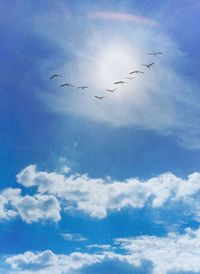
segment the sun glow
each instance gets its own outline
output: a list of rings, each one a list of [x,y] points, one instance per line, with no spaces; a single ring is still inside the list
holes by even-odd
[[[119,80],[127,81],[126,78],[131,70],[138,67],[140,63],[139,62],[139,55],[138,51],[127,45],[118,42],[114,42],[104,46],[99,50],[95,59],[96,61],[95,70],[93,70],[92,77],[94,80],[96,88],[113,88],[115,81],[121,81]]]

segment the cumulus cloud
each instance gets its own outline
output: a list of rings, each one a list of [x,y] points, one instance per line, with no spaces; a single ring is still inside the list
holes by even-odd
[[[12,206],[11,199],[15,200],[18,196],[19,198],[20,191],[21,193],[20,189],[14,189],[8,188],[10,189],[6,189],[0,193],[0,219],[7,219],[7,220],[12,218],[16,216],[17,214],[17,213],[16,209]]]
[[[53,269],[57,274],[72,273],[86,273],[81,271],[85,267],[91,266],[95,264],[100,264],[106,261],[119,261],[126,263],[134,268],[141,268],[145,261],[149,263],[148,271],[144,273],[163,274],[185,272],[191,272],[200,273],[200,267],[199,263],[200,257],[200,229],[195,230],[187,229],[184,234],[171,233],[164,237],[150,236],[143,236],[132,238],[115,239],[114,246],[119,246],[123,252],[122,254],[112,251],[103,251],[100,253],[85,253],[77,252],[65,255],[61,254],[55,254],[49,250],[38,253],[28,252],[13,256],[7,257],[5,262],[10,265],[11,269],[18,271],[21,273],[52,273]],[[43,272],[36,272],[39,271],[43,270]],[[30,272],[23,272],[27,270]]]
[[[107,216],[108,212],[114,211],[118,211],[124,208],[143,208],[144,206],[148,206],[152,208],[162,208],[165,204],[170,203],[172,204],[180,202],[185,203],[189,208],[195,212],[195,216],[199,216],[198,210],[200,205],[196,199],[200,193],[200,173],[194,173],[190,175],[185,179],[180,178],[171,173],[165,173],[157,177],[155,177],[145,181],[133,178],[128,179],[122,182],[103,179],[102,178],[92,179],[87,175],[73,174],[68,177],[54,172],[41,172],[37,170],[35,165],[30,165],[20,172],[17,176],[17,182],[26,187],[34,186],[41,195],[54,195],[61,202],[63,207],[67,210],[76,209],[88,214],[92,217],[103,218]]]
[[[36,194],[38,195],[31,196],[27,195],[18,200],[16,204],[15,203],[16,209],[17,209],[20,216],[25,222],[30,223],[38,221],[42,221],[51,220],[56,222],[60,220],[61,219],[60,214],[60,206],[58,201],[54,196],[50,195],[44,195]]]
[[[18,216],[27,223],[31,223],[33,222],[51,220],[56,222],[60,220],[60,205],[58,201],[55,196],[50,195],[46,195],[36,194],[32,196],[28,195],[22,196],[20,189],[7,188],[1,192],[0,197],[0,219],[9,219]]]
[[[91,217],[101,219],[106,217],[110,212],[117,212],[124,209],[140,209],[144,207],[148,207],[152,210],[158,209],[163,211],[166,207],[169,211],[175,207],[185,207],[184,214],[190,214],[194,220],[199,221],[200,217],[199,211],[200,205],[199,199],[200,193],[200,173],[196,172],[191,174],[185,179],[178,177],[171,173],[165,173],[147,180],[142,180],[134,178],[130,178],[123,181],[117,181],[110,178],[91,178],[86,174],[73,174],[65,175],[55,172],[38,171],[35,165],[30,165],[23,169],[17,176],[17,181],[20,185],[25,187],[25,191],[29,191],[29,188],[33,188],[34,194],[30,194],[22,195],[21,189],[17,188],[16,189],[10,188],[5,189],[0,192],[0,218],[6,220],[18,216],[27,223],[49,221],[58,222],[61,218],[60,212],[77,211],[87,214]],[[80,235],[64,233],[63,237],[68,240],[84,240]]]
[[[49,250],[38,253],[28,252],[6,258],[6,263],[10,265],[12,269],[18,271],[22,271],[20,273],[24,273],[23,271],[30,271],[25,273],[31,273],[39,271],[39,273],[55,273],[59,274],[64,273],[71,273],[76,270],[81,269],[82,267],[90,265],[101,261],[103,256],[104,255],[94,255],[85,253],[77,252],[72,253],[68,255],[64,255],[62,254],[58,255]]]
[[[30,269],[34,271],[34,270],[38,270],[42,268],[45,268],[54,264],[55,262],[55,255],[50,250],[46,250],[46,251],[36,254],[33,253],[28,251],[23,254],[17,255],[6,259],[6,262],[10,264],[11,265],[13,269],[21,269],[26,270]]]
[[[130,256],[128,259],[131,263],[131,261],[136,263],[134,264],[141,264],[144,260],[151,262],[153,266],[153,273],[156,274],[177,273],[180,272],[191,272],[200,273],[200,267],[199,263],[200,257],[200,229],[192,230],[188,228],[183,235],[174,233],[170,233],[165,237],[147,236],[143,236],[130,239],[118,239],[117,241],[123,249],[124,249],[128,252]]]

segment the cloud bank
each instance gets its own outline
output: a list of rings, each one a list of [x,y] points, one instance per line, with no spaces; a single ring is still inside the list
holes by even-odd
[[[17,176],[17,182],[26,187],[37,187],[38,192],[42,195],[53,195],[58,199],[63,202],[63,206],[69,209],[76,209],[88,214],[92,217],[103,218],[107,216],[108,212],[118,211],[124,208],[143,208],[145,205],[153,208],[161,208],[168,202],[175,203],[180,202],[184,202],[190,205],[194,208],[199,206],[196,202],[195,197],[199,195],[200,187],[200,173],[194,173],[188,176],[186,180],[180,178],[171,173],[166,173],[154,178],[144,181],[138,180],[140,179],[130,178],[123,182],[115,181],[107,181],[101,178],[97,179],[93,179],[85,175],[74,174],[67,177],[57,173],[39,172],[34,165],[30,165],[20,172]],[[198,215],[198,209],[196,213]]]
[[[199,221],[200,217],[199,211],[200,205],[199,201],[200,191],[200,173],[196,172],[191,174],[185,179],[180,178],[169,172],[146,180],[141,180],[137,178],[129,178],[123,181],[117,181],[110,178],[91,178],[86,174],[71,174],[63,175],[62,173],[52,172],[38,171],[36,165],[30,165],[25,168],[16,176],[19,186],[24,187],[25,193],[31,190],[31,194],[22,195],[22,189],[18,188],[9,188],[5,189],[0,192],[0,219],[7,220],[14,218],[18,216],[27,223],[46,221],[51,221],[58,222],[61,218],[61,210],[65,213],[70,212],[77,212],[86,214],[92,218],[104,219],[111,213],[127,209],[140,209],[147,207],[153,210],[159,209],[163,210],[167,208],[172,210],[175,207],[181,207],[185,210],[183,214],[190,214],[194,220]]]
[[[30,165],[21,171],[17,176],[17,182],[27,188],[32,187],[36,187],[38,194],[36,195],[49,195],[47,197],[53,197],[61,203],[63,208],[67,210],[78,210],[89,215],[90,217],[105,218],[109,212],[118,211],[127,208],[143,208],[144,206],[148,206],[152,208],[161,208],[167,204],[171,204],[184,203],[192,209],[195,217],[198,218],[199,214],[199,204],[197,199],[200,193],[200,173],[196,172],[189,175],[187,179],[180,178],[171,173],[165,173],[157,177],[144,181],[135,178],[131,178],[121,182],[110,179],[107,180],[102,178],[92,179],[88,175],[72,174],[68,176],[54,172],[42,172],[37,170],[35,165]]]
[[[184,233],[182,234],[171,233],[164,237],[148,236],[143,236],[132,238],[116,239],[114,245],[119,247],[123,250],[123,254],[111,251],[103,251],[100,253],[91,253],[77,252],[65,255],[63,254],[55,254],[49,250],[37,253],[29,252],[22,254],[11,256],[6,258],[5,262],[9,264],[14,273],[19,273],[23,274],[27,273],[38,273],[42,274],[49,273],[56,273],[60,274],[69,273],[85,273],[84,269],[93,265],[101,264],[106,261],[110,261],[114,264],[118,261],[129,265],[138,270],[145,262],[149,262],[149,271],[144,273],[160,274],[189,272],[200,273],[200,267],[199,263],[200,257],[200,229],[194,230],[186,229]]]

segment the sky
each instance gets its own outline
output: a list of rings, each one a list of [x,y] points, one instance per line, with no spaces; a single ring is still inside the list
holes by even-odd
[[[200,109],[199,76],[200,30],[199,19],[200,1],[116,0],[105,1],[79,0],[42,0],[38,2],[31,0],[2,0],[0,4],[0,60],[1,66],[0,81],[1,85],[0,116],[0,273],[17,274],[47,273],[66,274],[112,274],[189,274],[200,273],[200,201]],[[147,53],[163,52],[156,56]],[[113,84],[118,81],[125,81],[125,84]],[[73,86],[61,87],[66,82]],[[144,72],[130,74],[133,70]],[[153,63],[150,68],[143,65]],[[84,90],[76,87],[87,86]],[[59,75],[50,79],[55,74]]]

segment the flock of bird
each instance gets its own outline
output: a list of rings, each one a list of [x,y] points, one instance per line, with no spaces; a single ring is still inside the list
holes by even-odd
[[[80,89],[84,90],[89,88],[89,86],[77,86],[77,87],[69,83],[63,83],[65,84],[61,84],[60,87],[69,87],[73,88]],[[139,70],[135,70],[130,72],[129,71],[129,76],[128,76],[124,78],[130,81],[136,78],[130,75],[140,74],[144,74],[144,72]],[[115,85],[119,85],[128,84],[129,82],[121,80],[113,83]],[[151,52],[153,53],[148,53],[148,55],[155,56],[157,56],[163,54],[163,52]],[[54,74],[48,79],[51,80],[58,77],[62,77],[62,75],[60,74]],[[149,70],[155,63],[153,62],[149,64],[141,64],[144,66],[148,68]],[[114,93],[117,89],[117,87],[113,89],[106,89],[107,93],[108,92]],[[97,99],[101,100],[105,98],[107,96],[99,96],[95,95],[94,97]]]

